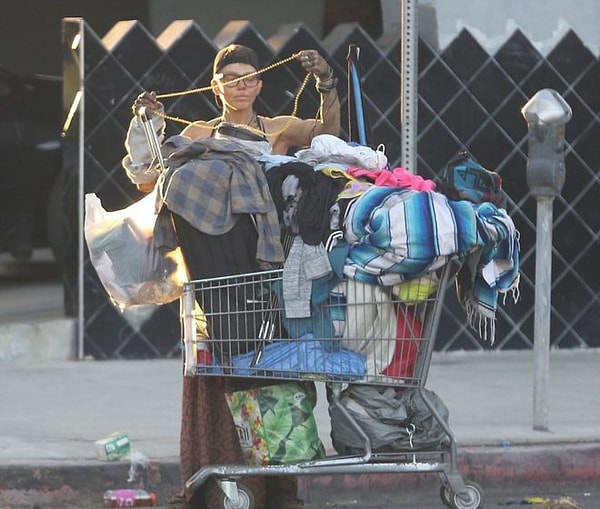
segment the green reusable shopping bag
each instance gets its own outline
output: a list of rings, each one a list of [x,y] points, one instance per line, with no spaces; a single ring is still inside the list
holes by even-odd
[[[324,447],[319,437],[316,422],[313,411],[316,404],[316,389],[313,383],[286,382],[278,384],[225,394],[234,422],[247,465],[290,464],[325,457]]]

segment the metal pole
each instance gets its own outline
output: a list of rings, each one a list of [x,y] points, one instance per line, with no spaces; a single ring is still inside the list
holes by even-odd
[[[401,159],[401,166],[415,174],[417,170],[416,144],[417,114],[417,88],[418,48],[417,39],[418,35],[417,0],[401,0],[401,7],[401,95],[401,146],[402,150]]]
[[[535,290],[534,350],[534,391],[533,414],[533,429],[541,431],[548,431],[549,427],[548,404],[549,355],[550,346],[551,290],[552,255],[552,233],[553,213],[552,209],[554,198],[538,196],[537,201],[537,217]]]
[[[77,27],[77,31],[74,35],[71,44],[71,52],[70,57],[78,67],[78,90],[75,95],[71,108],[70,115],[76,116],[77,138],[77,201],[78,205],[77,244],[77,319],[76,325],[77,343],[77,360],[83,360],[85,347],[84,342],[85,317],[84,270],[85,242],[83,233],[84,229],[85,205],[84,201],[85,163],[85,79],[85,21],[81,18],[71,18],[64,21],[72,27]],[[68,80],[64,80],[63,87],[68,86]]]
[[[527,166],[527,183],[537,202],[535,301],[534,332],[534,380],[533,403],[533,430],[548,431],[548,390],[551,310],[552,238],[552,207],[554,198],[559,195],[564,184],[565,176],[564,151],[565,125],[572,116],[572,109],[557,91],[550,89],[541,89],[520,110],[528,124],[528,136],[529,154]]]

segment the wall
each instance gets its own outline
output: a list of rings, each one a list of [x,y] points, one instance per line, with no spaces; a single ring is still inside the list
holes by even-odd
[[[61,20],[65,17],[83,17],[101,37],[110,30],[117,21],[134,19],[144,23],[150,32],[157,37],[173,20],[194,19],[211,38],[231,20],[238,19],[249,20],[264,37],[269,37],[278,30],[281,25],[301,20],[317,37],[321,37],[324,0],[304,0],[300,2],[289,0],[254,0],[250,1],[222,0],[217,4],[203,0],[23,0],[15,1],[3,0],[0,21],[0,64],[14,71],[25,74],[35,73],[57,75],[62,73],[61,44]]]
[[[102,34],[109,30],[119,19],[138,19],[147,23],[147,0],[103,0],[99,1],[81,0],[21,0],[15,1],[3,0],[2,5],[2,13],[0,17],[0,64],[18,73],[27,74],[35,73],[57,75],[62,74],[61,19],[65,17],[83,17]]]
[[[463,28],[467,28],[488,52],[493,53],[508,39],[515,29],[519,28],[542,54],[546,54],[569,29],[574,30],[592,53],[598,55],[600,51],[600,6],[596,0],[574,0],[567,2],[560,0],[528,1],[512,0],[419,0],[419,25],[420,35],[433,47],[443,49],[458,35]],[[383,25],[384,32],[400,29],[400,17],[401,4],[400,0],[381,0]]]
[[[600,50],[600,6],[597,0],[572,0],[568,2],[561,0],[526,1],[520,0],[421,0],[419,4],[434,11],[439,35],[439,45],[443,50],[463,28],[468,28],[481,45],[490,52],[496,51],[517,28],[521,29],[536,48],[543,54],[552,49],[569,28],[575,31],[587,47],[597,56]],[[391,14],[384,14],[384,21],[394,21],[393,4],[399,5],[399,0],[382,0],[383,4],[389,4]]]
[[[153,34],[158,34],[174,20],[189,19],[194,19],[209,37],[214,37],[229,20],[249,20],[262,36],[267,38],[277,31],[281,25],[301,21],[318,37],[322,36],[322,25],[324,0],[305,0],[299,1],[281,0],[274,2],[270,0],[219,0],[218,7],[215,3],[204,0],[171,0],[167,2],[163,0],[149,0],[150,12],[149,29]]]
[[[22,73],[40,73],[57,75],[61,73],[60,25],[62,17],[83,17],[102,36],[119,20],[136,19],[144,23],[150,32],[157,36],[175,19],[195,19],[208,36],[213,36],[230,20],[239,19],[249,20],[264,37],[270,37],[281,25],[301,20],[318,38],[323,37],[323,17],[326,0],[280,0],[276,2],[269,0],[222,0],[216,5],[205,0],[101,0],[25,0],[13,1],[3,0],[0,21],[0,64]],[[597,0],[541,0],[524,2],[520,0],[421,0],[419,9],[421,34],[431,46],[444,48],[464,27],[468,27],[482,46],[491,52],[495,51],[518,26],[542,53],[554,46],[556,40],[570,28],[577,32],[584,44],[597,56],[600,51],[600,7]],[[400,0],[381,0],[384,31],[400,29]]]

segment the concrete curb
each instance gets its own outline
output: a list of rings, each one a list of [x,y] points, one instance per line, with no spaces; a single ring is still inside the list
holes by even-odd
[[[54,463],[46,462],[42,465],[28,465],[24,464],[0,466],[0,478],[2,482],[0,493],[0,507],[21,508],[89,508],[102,507],[102,495],[106,489],[137,488],[136,482],[128,483],[130,465],[125,462],[102,463],[97,461],[91,461],[87,463]],[[169,497],[179,490],[180,482],[179,466],[177,461],[150,463],[144,473],[143,486],[156,493],[160,502],[165,504]]]
[[[464,479],[477,482],[484,490],[506,487],[571,484],[575,485],[596,482],[600,475],[600,444],[567,443],[559,444],[499,447],[476,447],[458,448],[458,468]],[[37,465],[15,464],[0,466],[0,477],[2,484],[0,491],[0,507],[22,508],[31,507],[100,507],[102,494],[106,489],[129,488],[134,487],[135,483],[127,483],[130,465],[126,462],[103,463],[98,461],[63,463],[46,462]],[[395,474],[358,475],[328,475],[300,476],[299,481],[301,496],[306,500],[335,499],[336,494],[344,493],[345,497],[353,494],[358,498],[376,490],[382,494],[417,485],[436,482],[436,475],[424,473],[405,475]],[[138,476],[138,480],[149,490],[156,492],[160,503],[165,503],[170,496],[178,492],[180,485],[179,465],[176,459],[153,462]]]
[[[511,485],[522,481],[530,483],[576,484],[600,480],[600,443],[565,443],[558,444],[499,447],[477,447],[461,448],[458,457],[458,468],[463,476],[482,483],[490,483]]]
[[[0,323],[0,365],[28,365],[59,361],[74,361],[76,357],[76,320],[69,318],[53,318],[49,319],[39,318],[35,321],[21,322]]]

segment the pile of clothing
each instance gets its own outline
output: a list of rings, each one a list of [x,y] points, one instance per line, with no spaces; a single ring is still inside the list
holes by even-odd
[[[437,289],[436,276],[451,260],[459,260],[461,265],[456,277],[458,296],[468,320],[484,340],[494,341],[498,295],[509,292],[518,299],[519,265],[519,235],[505,208],[499,177],[469,158],[453,161],[450,185],[440,185],[401,168],[389,168],[383,151],[349,143],[330,135],[315,136],[310,146],[291,156],[272,155],[266,151],[254,151],[234,140],[205,139],[192,141],[176,138],[162,185],[162,197],[167,205],[199,229],[217,235],[227,230],[240,214],[252,214],[258,235],[257,258],[261,266],[283,264],[282,282],[273,288],[284,308],[281,319],[290,340],[317,339],[324,355],[347,350],[365,357],[365,374],[402,377],[413,375],[415,352],[410,347],[399,353],[396,341],[376,341],[380,338],[419,339],[422,318],[411,306],[430,297]],[[346,312],[356,305],[369,303],[368,310],[360,316]],[[494,188],[476,189],[481,182]],[[333,297],[341,303],[338,307],[330,305]]]
[[[314,137],[311,147],[300,151],[289,160],[261,158],[281,223],[295,238],[284,264],[283,295],[287,318],[307,318],[314,312],[314,282],[327,275],[332,279],[348,281],[346,298],[351,298],[353,288],[361,284],[372,285],[371,295],[376,301],[378,292],[402,284],[431,278],[438,269],[456,258],[462,263],[457,279],[458,298],[465,309],[469,324],[477,330],[483,339],[493,343],[495,338],[495,317],[499,294],[510,292],[518,300],[519,266],[519,234],[505,208],[506,198],[501,189],[501,181],[498,175],[483,168],[470,155],[462,153],[450,163],[443,173],[445,180],[439,183],[415,175],[402,168],[389,169],[382,151],[349,144],[329,135]]]

